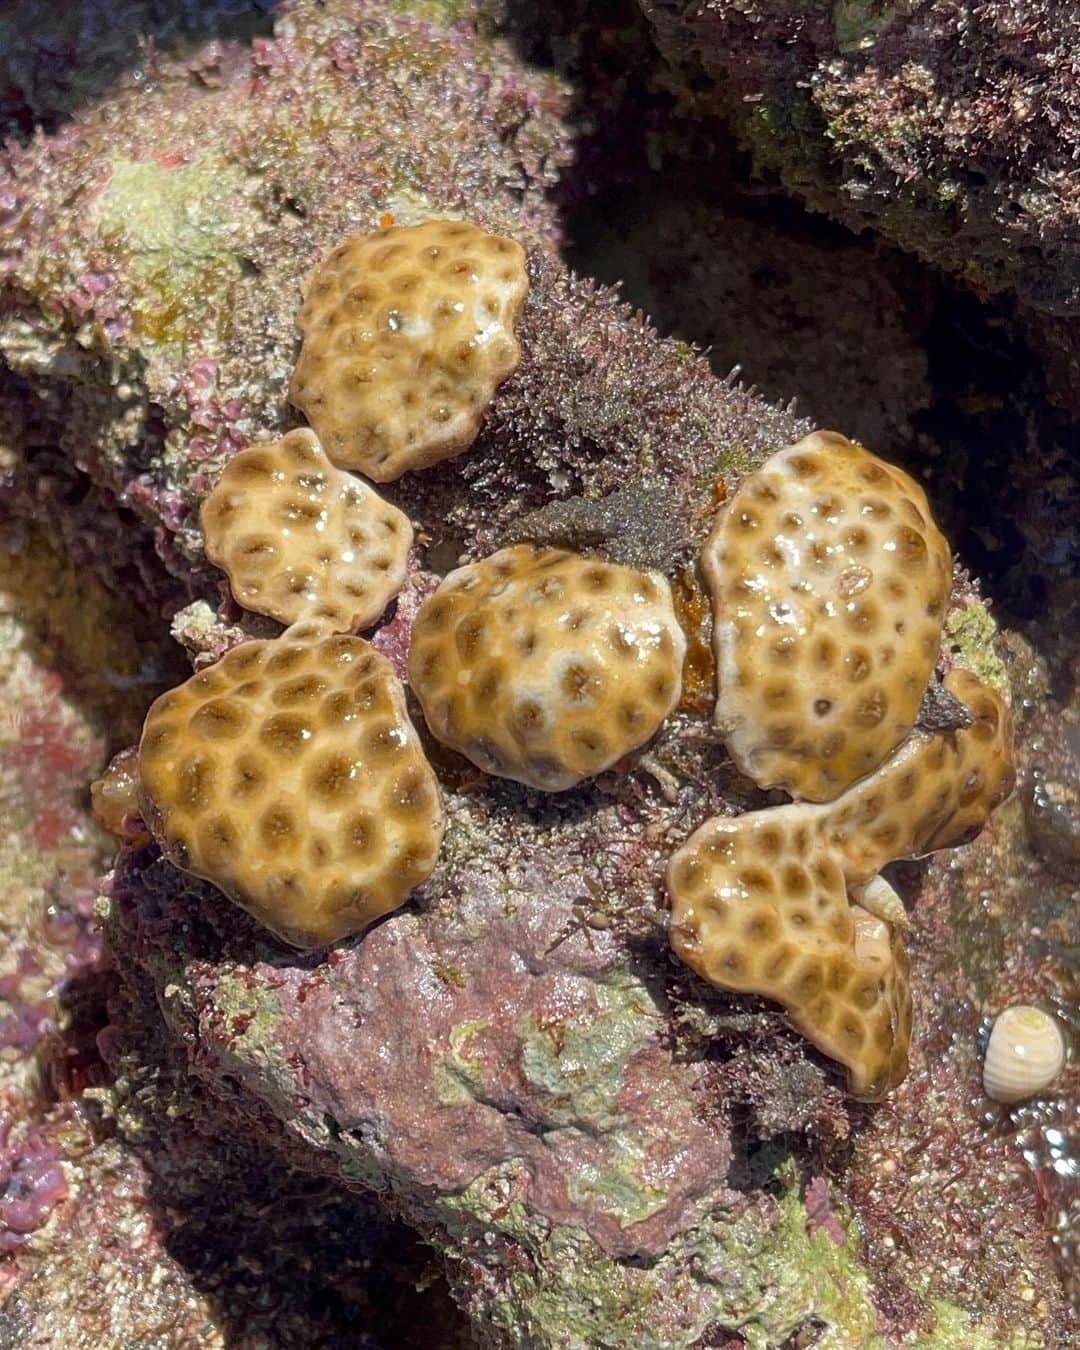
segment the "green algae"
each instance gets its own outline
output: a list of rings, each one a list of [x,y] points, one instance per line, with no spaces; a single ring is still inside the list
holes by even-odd
[[[737,445],[712,459],[704,472],[695,479],[694,486],[697,493],[707,496],[706,505],[712,504],[708,499],[720,479],[730,474],[736,481],[756,468],[752,452],[743,445]],[[695,430],[699,431],[703,436],[708,434],[709,426],[702,417],[700,426],[695,424]]]
[[[584,1011],[580,1017],[542,1024],[532,1013],[519,1024],[522,1070],[531,1085],[545,1094],[546,1115],[554,1127],[575,1125],[585,1121],[591,1129],[612,1130],[625,1119],[615,1100],[624,1083],[624,1075],[630,1059],[650,1042],[661,1024],[654,1003],[641,981],[629,975],[618,975],[596,985],[596,1007]]]
[[[870,1275],[860,1261],[858,1231],[850,1215],[833,1201],[831,1228],[843,1239],[810,1228],[795,1161],[785,1156],[772,1174],[777,1196],[714,1213],[694,1230],[683,1231],[655,1263],[623,1263],[613,1258],[578,1226],[549,1224],[516,1199],[508,1202],[524,1165],[513,1159],[479,1178],[458,1196],[442,1196],[435,1204],[460,1255],[471,1251],[470,1234],[478,1223],[486,1232],[490,1260],[502,1260],[490,1243],[496,1230],[515,1253],[506,1264],[506,1298],[492,1308],[493,1323],[513,1347],[600,1347],[604,1350],[685,1350],[707,1331],[740,1335],[750,1350],[768,1350],[786,1343],[803,1328],[815,1328],[814,1346],[838,1350],[858,1344],[863,1350],[884,1350],[889,1343],[879,1333]],[[948,1301],[934,1301],[935,1327],[917,1343],[935,1350],[1035,1350],[1044,1343],[1036,1332],[1001,1331]]]
[[[468,983],[467,976],[457,967],[448,963],[436,960],[432,962],[432,971],[443,984],[458,989],[465,988]]]
[[[209,335],[207,317],[223,315],[233,283],[243,272],[244,213],[236,209],[243,198],[245,175],[223,154],[207,153],[171,169],[154,160],[113,159],[109,181],[92,208],[91,216],[110,245],[128,257],[131,275],[141,284],[134,297],[134,313],[141,333],[159,343],[182,343],[192,325],[198,323],[204,344]]]
[[[454,1027],[450,1036],[450,1052],[435,1062],[431,1073],[437,1100],[444,1105],[458,1105],[472,1102],[482,1095],[484,1082],[483,1065],[479,1060],[470,1058],[464,1051],[465,1044],[487,1024],[475,1021],[465,1021]]]
[[[215,988],[214,1003],[215,1015],[229,1033],[228,1055],[262,1070],[284,1071],[286,1067],[276,1040],[276,1030],[282,1016],[282,1008],[276,996],[263,985],[253,982],[247,971],[223,972]]]
[[[391,0],[390,11],[394,14],[441,26],[448,27],[470,20],[475,14],[475,0]]]
[[[835,0],[833,7],[833,19],[834,33],[839,50],[844,53],[862,50],[872,47],[877,36],[894,18],[908,11],[908,6],[902,3],[890,3],[886,0]]]
[[[1036,1332],[1017,1330],[1003,1335],[975,1319],[969,1311],[943,1301],[935,1301],[932,1305],[937,1322],[932,1333],[920,1342],[934,1350],[1039,1350],[1045,1343],[1043,1337]]]
[[[460,1255],[470,1250],[469,1232],[478,1222],[488,1234],[489,1259],[500,1260],[490,1242],[496,1230],[517,1255],[506,1262],[506,1297],[491,1308],[492,1321],[508,1345],[518,1348],[595,1347],[606,1350],[688,1350],[707,1332],[741,1336],[749,1350],[773,1350],[806,1328],[815,1330],[814,1345],[822,1350],[884,1350],[889,1343],[879,1332],[870,1276],[860,1261],[858,1233],[850,1216],[834,1203],[832,1217],[843,1239],[838,1241],[821,1228],[811,1231],[794,1161],[785,1158],[773,1174],[780,1195],[714,1214],[695,1229],[681,1233],[655,1263],[622,1263],[606,1253],[578,1226],[547,1224],[518,1200],[507,1202],[521,1167],[512,1161],[482,1176],[457,1197],[443,1196],[435,1204]],[[936,1327],[917,1342],[931,1350],[1035,1350],[1043,1343],[1036,1333],[1017,1331],[1004,1336],[963,1309],[939,1300],[933,1304]]]
[[[645,1161],[644,1151],[629,1132],[619,1131],[610,1140],[615,1165],[599,1168],[582,1162],[567,1180],[567,1194],[576,1204],[601,1209],[618,1216],[620,1226],[625,1229],[644,1221],[665,1207],[668,1199],[667,1191],[641,1182],[635,1173]]]
[[[495,1323],[513,1346],[639,1347],[643,1350],[690,1347],[710,1326],[742,1335],[747,1345],[761,1350],[780,1344],[813,1319],[824,1324],[817,1346],[879,1346],[869,1278],[858,1262],[852,1236],[839,1245],[822,1231],[809,1233],[792,1166],[784,1166],[788,1186],[778,1201],[746,1205],[738,1212],[714,1214],[697,1228],[680,1234],[658,1260],[648,1265],[615,1261],[580,1228],[561,1224],[549,1230],[516,1201],[507,1206],[495,1203],[512,1181],[510,1174],[480,1178],[458,1197],[445,1197],[438,1203],[453,1235],[464,1236],[470,1219],[496,1229],[535,1259],[527,1269],[512,1268],[507,1275],[508,1298],[494,1309]]]
[[[1011,689],[1007,669],[994,647],[998,632],[997,626],[985,604],[975,601],[961,608],[952,610],[945,621],[945,640],[952,652],[955,664],[971,671],[1002,696],[1008,698]]]

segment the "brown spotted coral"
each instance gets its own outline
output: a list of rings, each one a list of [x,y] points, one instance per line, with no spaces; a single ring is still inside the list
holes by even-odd
[[[871,885],[881,867],[895,859],[965,842],[976,834],[1014,786],[1011,716],[1002,700],[968,671],[953,670],[945,685],[971,712],[971,726],[955,732],[915,732],[883,766],[829,804],[798,803],[706,822],[672,857],[668,871],[672,947],[688,965],[719,988],[761,994],[784,1005],[795,1025],[820,1049],[846,1066],[853,1094],[876,1098],[905,1077],[911,1026],[911,1006],[903,942],[897,928],[882,917],[880,897],[870,899],[876,913],[850,901],[874,896],[879,889]]]
[[[206,554],[226,571],[238,603],[291,625],[280,640],[245,642],[152,704],[137,752],[141,811],[166,856],[179,867],[211,882],[281,937],[299,947],[319,947],[355,932],[401,904],[435,867],[444,828],[439,786],[407,715],[404,688],[389,662],[360,638],[335,635],[375,621],[401,586],[413,532],[407,518],[366,485],[329,463],[312,431],[301,430],[236,454],[202,507]]]
[[[397,906],[432,872],[444,829],[437,782],[406,713],[404,691],[388,661],[358,637],[327,636],[320,639],[251,641],[234,648],[215,664],[156,700],[147,717],[139,749],[142,810],[165,854],[180,868],[209,880],[285,940],[302,947],[317,947],[358,931]]]
[[[514,240],[489,234],[470,221],[434,220],[349,238],[316,269],[308,283],[298,321],[304,342],[290,387],[290,400],[306,414],[334,462],[384,482],[461,452],[474,440],[496,387],[514,370],[521,356],[513,325],[528,288],[524,251]]]
[[[407,517],[359,479],[331,465],[312,431],[294,430],[277,441],[243,450],[230,460],[215,488],[202,503],[201,518],[207,556],[227,573],[234,598],[242,606],[289,624],[302,620],[322,620],[333,631],[344,632],[367,626],[380,616],[403,583],[413,531]]]
[[[743,482],[718,519],[701,557],[714,607],[714,644],[719,684],[716,718],[734,762],[761,786],[783,788],[799,799],[827,802],[882,763],[911,730],[937,658],[951,583],[951,551],[931,516],[925,493],[908,475],[833,432],[818,432],[774,455]]]
[[[674,612],[670,589],[662,576],[557,549],[518,545],[452,572],[420,609],[413,627],[408,676],[433,734],[488,772],[550,791],[564,790],[603,770],[650,738],[679,699],[685,639]]]

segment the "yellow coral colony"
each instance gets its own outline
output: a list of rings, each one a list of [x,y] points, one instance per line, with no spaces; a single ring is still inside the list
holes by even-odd
[[[514,240],[489,234],[469,221],[435,220],[350,238],[318,266],[308,282],[298,320],[304,343],[290,387],[290,401],[305,413],[336,465],[360,470],[375,481],[387,481],[459,453],[474,441],[495,388],[515,369],[521,356],[513,325],[528,288],[524,251]]]
[[[444,824],[437,783],[407,715],[403,688],[388,661],[359,638],[323,635],[321,639],[250,641],[232,649],[220,661],[155,701],[147,718],[139,751],[144,814],[164,852],[176,865],[210,881],[284,939],[300,947],[317,947],[355,932],[404,902],[411,890],[429,875],[437,858]]]
[[[432,733],[486,771],[550,791],[564,790],[605,769],[650,738],[679,699],[685,639],[674,612],[670,588],[662,576],[560,550],[519,545],[452,572],[421,607],[414,625],[408,675]]]
[[[444,827],[438,784],[407,715],[404,688],[388,661],[363,640],[342,631],[376,620],[401,586],[412,533],[407,518],[365,485],[328,463],[313,432],[299,431],[234,456],[202,511],[208,555],[226,570],[238,603],[292,625],[281,639],[245,642],[152,704],[139,746],[140,801],[144,817],[165,854],[179,867],[208,880],[284,939],[302,947],[321,946],[357,931],[399,904],[429,875],[436,861]]]
[[[334,631],[347,632],[374,623],[402,586],[413,532],[407,517],[363,482],[331,465],[312,432],[297,429],[275,442],[254,446],[235,455],[202,505],[201,518],[207,556],[227,573],[234,599],[245,608],[291,624],[301,619],[322,620]]]
[[[706,822],[672,857],[668,871],[672,947],[689,966],[719,988],[764,995],[782,1004],[799,1030],[825,1053],[847,1066],[850,1091],[872,1100],[902,1080],[906,1072],[911,1017],[906,958],[899,932],[880,916],[849,901],[892,859],[964,842],[978,832],[994,808],[1009,794],[1014,781],[1011,716],[1001,699],[969,672],[956,670],[945,685],[966,706],[974,719],[968,728],[952,733],[913,732],[897,754],[830,804],[799,803]]]
[[[882,763],[912,729],[938,653],[952,576],[948,544],[933,522],[924,491],[906,474],[835,433],[817,432],[775,455],[743,481],[717,522],[701,556],[714,608],[714,641],[719,687],[716,716],[734,763],[763,787],[780,787],[799,799],[827,802]]]

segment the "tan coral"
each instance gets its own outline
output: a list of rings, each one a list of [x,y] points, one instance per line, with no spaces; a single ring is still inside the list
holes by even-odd
[[[444,827],[437,782],[406,714],[404,690],[388,661],[358,637],[306,635],[304,640],[249,641],[231,650],[221,660],[155,701],[146,720],[139,751],[142,810],[165,854],[178,866],[213,883],[284,939],[300,947],[318,947],[360,930],[403,903],[434,867]]]
[[[844,874],[812,816],[821,808],[793,805],[707,822],[673,855],[667,878],[672,901],[671,944],[682,960],[718,988],[762,995],[782,1004],[799,1030],[821,1050],[847,1067],[850,1091],[861,1097],[877,1098],[906,1076],[911,1010],[902,943],[879,918],[849,903]]]
[[[915,732],[886,764],[830,804],[799,803],[706,822],[672,857],[668,871],[672,947],[689,966],[719,988],[764,995],[782,1004],[804,1036],[847,1067],[851,1092],[874,1099],[901,1080],[906,1072],[911,1013],[906,961],[899,925],[886,923],[875,881],[880,868],[894,859],[962,842],[974,836],[1011,789],[1014,780],[1011,718],[1002,700],[967,671],[954,670],[945,683],[974,716],[971,727],[951,733]],[[868,899],[878,912],[872,913],[850,900]]]
[[[304,342],[290,388],[290,400],[307,415],[335,464],[358,469],[377,481],[388,481],[461,452],[475,439],[496,387],[515,369],[521,356],[513,325],[528,288],[524,251],[514,240],[489,234],[470,221],[436,220],[349,238],[317,268],[309,280],[298,319]]]
[[[433,734],[488,772],[555,792],[604,770],[651,737],[679,699],[685,640],[674,613],[670,589],[664,577],[560,550],[519,545],[452,572],[420,609],[413,627],[408,676]]]
[[[874,774],[852,786],[840,799],[820,809],[827,820],[831,844],[843,858],[849,879],[865,882],[890,861],[966,843],[979,833],[995,808],[1009,796],[1015,783],[1012,716],[1001,696],[970,672],[956,667],[942,683],[970,711],[973,720],[970,727],[950,733],[913,732],[901,748]]]
[[[934,523],[923,489],[907,474],[833,432],[817,432],[774,455],[743,481],[717,522],[701,557],[713,601],[718,690],[716,717],[734,762],[762,787],[781,787],[799,799],[827,802],[882,763],[911,730],[936,661],[951,582],[949,545]]]
[[[286,624],[309,619],[323,620],[332,631],[345,632],[369,625],[379,617],[402,586],[413,532],[408,518],[366,484],[330,463],[312,431],[295,429],[277,441],[243,450],[230,460],[215,488],[202,503],[201,518],[207,556],[227,573],[236,603]]]

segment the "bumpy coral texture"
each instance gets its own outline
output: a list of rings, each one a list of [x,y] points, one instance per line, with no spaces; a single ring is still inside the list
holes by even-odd
[[[468,221],[435,220],[348,239],[311,276],[297,322],[305,339],[290,388],[290,400],[308,416],[336,464],[361,470],[376,481],[386,481],[459,453],[474,441],[495,388],[515,369],[521,356],[513,324],[528,287],[524,250],[515,240],[489,234]]]
[[[942,682],[973,716],[971,726],[953,733],[914,732],[903,745],[876,773],[856,784],[834,803],[816,809],[827,822],[833,845],[843,854],[846,873],[851,880],[865,881],[889,861],[968,843],[978,835],[994,810],[1007,799],[1016,781],[1011,710],[998,694],[970,671],[955,667]]]
[[[154,703],[146,720],[139,757],[143,810],[164,852],[178,866],[211,882],[287,941],[302,947],[318,947],[357,931],[400,904],[432,872],[444,828],[438,786],[408,718],[402,688],[388,661],[358,637],[246,642]]]
[[[330,464],[313,432],[297,429],[277,441],[235,454],[200,510],[207,556],[227,573],[234,598],[244,607],[289,624],[306,619],[325,620],[334,631],[344,632],[373,623],[402,586],[413,531],[407,517],[364,483]]]
[[[879,918],[849,903],[843,870],[823,836],[813,829],[799,805],[708,822],[674,855],[668,875],[673,903],[671,941],[679,956],[714,985],[734,991],[760,994],[784,1004],[794,1023],[818,1048],[847,1067],[851,1092],[867,1098],[877,1098],[904,1079],[912,1019],[904,945]]]
[[[702,558],[714,605],[714,639],[719,685],[716,717],[734,761],[762,787],[781,787],[797,798],[827,802],[882,763],[911,730],[938,654],[951,581],[950,550],[932,519],[925,493],[908,475],[835,433],[818,432],[776,454],[744,481],[713,529]]]
[[[955,733],[915,733],[883,767],[832,803],[791,805],[708,821],[673,855],[668,872],[672,946],[685,962],[719,988],[762,994],[783,1004],[797,1027],[819,1048],[848,1068],[850,1091],[865,1098],[877,1098],[905,1077],[911,1026],[911,1004],[902,938],[883,918],[849,902],[848,890],[865,886],[888,861],[969,840],[1013,788],[1012,727],[1008,709],[995,693],[967,671],[954,670],[945,683],[973,714],[972,726]]]
[[[685,639],[674,613],[670,590],[662,576],[560,550],[519,545],[452,572],[422,606],[415,622],[409,664],[410,681],[434,734],[488,772],[550,791],[564,790],[605,769],[650,738],[679,699]]]

